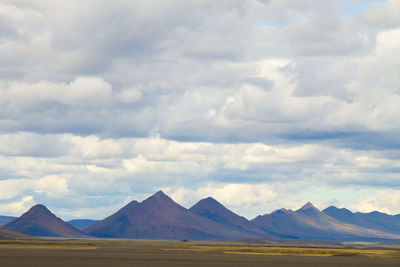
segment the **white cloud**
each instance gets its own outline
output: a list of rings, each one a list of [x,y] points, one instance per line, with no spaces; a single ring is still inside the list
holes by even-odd
[[[3,84],[0,92],[2,101],[4,103],[12,103],[11,107],[23,109],[27,105],[38,104],[41,102],[50,101],[54,101],[67,104],[79,104],[88,106],[101,104],[108,100],[111,94],[111,86],[106,82],[100,78],[88,77],[77,77],[76,79],[69,83],[40,82],[31,84],[27,83],[20,83],[16,82],[9,84]],[[15,105],[17,104],[22,105],[18,107]]]
[[[389,0],[382,2],[374,2],[370,5],[368,7],[361,15],[362,20],[366,22],[369,26],[374,27],[389,28],[394,27],[398,27],[400,24],[400,19],[398,15],[400,11],[400,3],[395,0]]]
[[[33,197],[31,196],[24,196],[21,200],[4,204],[0,204],[0,209],[2,212],[2,214],[6,214],[12,216],[20,216],[25,212],[32,206],[36,204]]]
[[[173,188],[165,188],[165,191],[176,201],[185,205],[192,205],[199,200],[210,196],[214,198],[222,204],[243,216],[244,215],[250,217],[255,215],[255,209],[259,212],[260,208],[265,208],[269,203],[274,201],[277,197],[277,193],[272,186],[265,184],[217,184],[213,183],[204,187],[189,189],[181,187]]]
[[[36,181],[35,180],[34,191],[37,193],[44,193],[50,198],[59,198],[63,197],[69,193],[69,191],[66,179],[55,175],[48,175],[46,176],[41,178]]]
[[[142,95],[141,91],[134,89],[125,89],[120,93],[118,95],[118,99],[123,102],[130,103],[134,103],[138,102],[142,99]]]
[[[373,195],[365,198],[355,200],[353,204],[349,207],[357,211],[363,212],[367,212],[378,211],[390,214],[395,214],[399,213],[398,208],[400,204],[400,191],[396,189],[387,189],[383,190],[380,190]]]
[[[252,215],[284,205],[292,207],[311,198],[320,205],[331,201],[339,188],[356,188],[394,189],[398,185],[400,80],[398,1],[356,1],[354,15],[342,17],[345,4],[332,0],[291,0],[269,1],[244,0],[226,1],[116,1],[112,6],[106,1],[20,1],[5,0],[0,6],[0,176],[7,191],[1,194],[4,200],[19,209],[36,199],[50,202],[67,216],[80,216],[91,208],[105,212],[100,206],[114,207],[133,196],[146,196],[161,188],[170,188],[176,198],[185,203],[192,201],[186,192],[196,192],[200,195],[214,194],[233,208]],[[252,196],[240,201],[234,197],[240,190]],[[307,188],[312,185],[326,189],[324,196]],[[292,196],[297,189],[307,193],[298,198]],[[25,179],[31,187],[19,186]],[[21,202],[24,196],[32,196],[29,201]],[[269,20],[270,26],[259,25]],[[72,211],[83,205],[78,213]]]
[[[25,191],[30,188],[31,188],[33,182],[27,179],[8,179],[6,180],[0,180],[0,188],[3,188],[2,189],[0,193],[0,199],[3,200],[8,200],[20,196],[21,192]]]

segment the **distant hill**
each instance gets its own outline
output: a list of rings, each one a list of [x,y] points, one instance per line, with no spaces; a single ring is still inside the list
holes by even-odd
[[[359,212],[353,213],[349,210],[344,208],[339,209],[338,207],[331,206],[322,211],[326,214],[339,221],[349,224],[355,225],[366,228],[378,230],[382,231],[396,234],[400,234],[400,217],[398,217],[375,211],[368,213],[361,213]]]
[[[245,218],[234,213],[225,207],[220,203],[214,199],[210,197],[201,200],[189,209],[192,212],[196,214],[214,221],[222,224],[226,226],[250,235],[257,237],[273,237],[269,234],[268,234],[249,221]]]
[[[33,238],[29,236],[24,234],[12,231],[8,231],[6,230],[0,229],[0,240],[8,240],[25,239],[30,239]]]
[[[91,226],[92,225],[99,222],[100,220],[82,219],[74,219],[76,220],[71,220],[67,222],[67,223],[80,230],[84,229]]]
[[[5,224],[17,218],[17,217],[8,216],[4,216],[0,215],[0,226]]]
[[[400,241],[400,215],[391,215],[375,211],[368,213],[353,212],[332,206],[327,208],[322,212],[309,202],[297,210],[280,209],[268,214],[258,216],[250,221],[228,209],[216,200],[210,197],[201,200],[189,209],[182,207],[161,191],[141,202],[133,201],[128,204],[112,215],[100,221],[87,219],[72,220],[67,223],[58,218],[43,205],[34,206],[20,217],[0,216],[0,222],[7,221],[0,232],[0,239],[25,238],[17,232],[32,236],[79,238],[91,237],[108,238],[177,240],[250,240],[281,239],[316,240],[333,242],[352,241]]]
[[[86,237],[88,236],[79,230],[63,221],[52,213],[43,205],[34,205],[30,210],[25,213],[20,217],[4,225],[2,228],[6,230],[18,232],[29,235],[33,236],[54,237]]]
[[[337,220],[320,211],[310,203],[308,203],[296,211],[281,209],[265,215],[257,217],[251,221],[265,231],[274,235],[284,238],[307,239],[326,240],[330,240],[334,241],[339,240],[368,240],[391,239],[400,239],[400,236],[376,230],[368,229],[353,225],[344,223]]]
[[[249,235],[195,214],[176,203],[161,191],[160,191],[142,202],[133,201],[114,214],[84,230],[88,234],[98,237],[125,238],[159,239],[182,240],[180,239],[201,240],[236,238],[248,238]]]

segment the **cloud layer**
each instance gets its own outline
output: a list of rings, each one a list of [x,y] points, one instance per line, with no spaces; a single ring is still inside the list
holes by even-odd
[[[211,195],[248,218],[282,207],[296,208],[310,199],[322,208],[331,204],[364,211],[377,209],[400,214],[399,203],[400,142],[398,138],[400,131],[400,49],[400,6],[397,0],[377,1],[359,0],[350,5],[343,1],[248,0],[222,1],[113,1],[70,1],[63,3],[51,1],[5,1],[0,4],[0,200],[0,213],[17,215],[34,203],[42,202],[68,218],[87,216],[100,219],[133,198],[142,199],[162,187],[184,205],[189,206],[201,197]],[[382,200],[389,195],[390,201]]]

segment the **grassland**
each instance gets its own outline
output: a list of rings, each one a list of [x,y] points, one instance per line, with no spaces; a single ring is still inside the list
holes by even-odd
[[[388,266],[400,266],[400,247],[394,245],[390,246],[383,246],[379,244],[354,244],[322,246],[306,245],[256,244],[225,242],[188,242],[154,241],[113,240],[98,239],[94,240],[42,239],[30,240],[0,241],[0,266],[133,266],[277,266]]]

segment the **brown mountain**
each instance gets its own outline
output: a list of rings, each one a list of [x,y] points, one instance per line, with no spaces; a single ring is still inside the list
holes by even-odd
[[[243,217],[236,214],[225,207],[220,203],[214,199],[210,197],[201,200],[189,209],[192,212],[196,214],[227,226],[244,233],[258,237],[272,237],[271,235],[265,232],[259,228],[254,224]]]
[[[0,240],[7,240],[24,239],[28,239],[33,238],[27,235],[24,235],[24,234],[12,231],[8,231],[6,230],[0,229]]]
[[[193,213],[176,203],[161,191],[160,191],[142,202],[133,201],[114,214],[106,218],[98,223],[87,228],[84,232],[97,237],[124,238],[159,239],[180,240],[182,239],[203,240],[238,238],[246,238],[250,237],[249,235]]]
[[[6,230],[13,231],[33,236],[60,237],[71,237],[78,238],[89,237],[79,230],[68,224],[57,217],[52,213],[43,205],[38,204],[34,206],[20,217],[4,225],[2,228]]]
[[[344,223],[337,220],[320,211],[310,203],[308,203],[298,210],[294,211],[285,209],[281,209],[265,215],[257,217],[251,221],[265,231],[274,235],[284,238],[316,239],[323,240],[367,240],[390,239],[400,239],[399,235],[392,234],[381,231],[365,228],[354,225]]]

